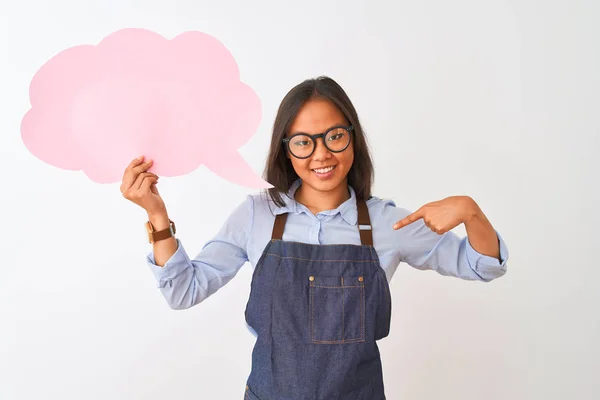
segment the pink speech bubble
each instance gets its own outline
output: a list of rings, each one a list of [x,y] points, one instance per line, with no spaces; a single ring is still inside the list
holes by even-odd
[[[31,108],[23,118],[21,128],[22,139],[31,153],[48,164],[67,170],[82,170],[92,180],[99,183],[113,183],[121,180],[125,168],[131,160],[139,155],[154,160],[152,171],[163,176],[179,176],[190,172],[203,164],[216,174],[236,184],[254,188],[272,187],[254,172],[237,150],[253,136],[260,122],[262,110],[260,99],[250,87],[240,81],[238,66],[228,49],[213,37],[201,32],[186,32],[170,40],[150,31],[141,29],[123,29],[106,37],[97,45],[79,45],[60,52],[40,68],[33,78],[30,87]]]

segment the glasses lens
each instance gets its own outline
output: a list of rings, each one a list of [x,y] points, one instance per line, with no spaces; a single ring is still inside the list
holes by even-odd
[[[299,135],[292,137],[288,144],[290,152],[296,157],[301,158],[308,157],[312,152],[314,147],[314,143],[313,139],[309,136],[305,135]]]
[[[325,137],[325,144],[330,150],[334,152],[338,152],[343,150],[349,145],[350,139],[350,135],[349,131],[343,128],[335,128],[327,133]]]

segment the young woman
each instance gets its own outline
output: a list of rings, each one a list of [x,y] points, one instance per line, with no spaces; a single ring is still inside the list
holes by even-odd
[[[275,187],[266,193],[251,195],[233,212],[217,235],[192,260],[175,235],[174,225],[156,188],[158,177],[149,171],[152,160],[135,159],[126,169],[121,188],[124,197],[143,207],[149,213],[147,225],[153,248],[147,260],[169,305],[175,309],[185,309],[200,303],[232,279],[244,263],[249,261],[254,270],[245,315],[248,325],[257,337],[245,394],[245,399],[326,399],[385,400],[383,377],[377,341],[387,336],[390,328],[391,300],[388,284],[401,261],[419,269],[432,269],[444,275],[488,282],[505,274],[508,255],[506,245],[473,199],[466,196],[454,196],[427,204],[411,213],[390,201],[371,196],[373,168],[365,137],[355,109],[343,89],[329,77],[303,81],[292,89],[282,101],[275,120],[264,178]],[[449,230],[463,222],[468,236],[461,239]]]

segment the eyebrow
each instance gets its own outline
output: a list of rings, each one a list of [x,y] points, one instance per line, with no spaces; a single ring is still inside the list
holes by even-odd
[[[349,126],[345,124],[336,124],[326,129],[325,131],[317,133],[316,134],[324,133],[330,131],[331,129],[343,127],[343,128],[347,128]],[[297,132],[292,132],[288,135],[292,136],[297,134],[301,134],[308,135],[308,136],[313,135],[305,132],[299,131],[295,131]]]

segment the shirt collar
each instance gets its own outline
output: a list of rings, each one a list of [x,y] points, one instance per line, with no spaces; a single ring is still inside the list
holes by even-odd
[[[323,211],[318,214],[334,216],[339,213],[344,220],[350,225],[356,225],[358,219],[356,201],[356,195],[354,189],[349,185],[350,198],[344,202],[336,209]],[[300,214],[301,213],[312,214],[308,208],[296,201],[294,197],[295,193],[302,183],[301,179],[297,179],[291,186],[288,192],[282,196],[282,198],[285,204],[283,207],[275,207],[274,211],[275,215],[286,213]]]

